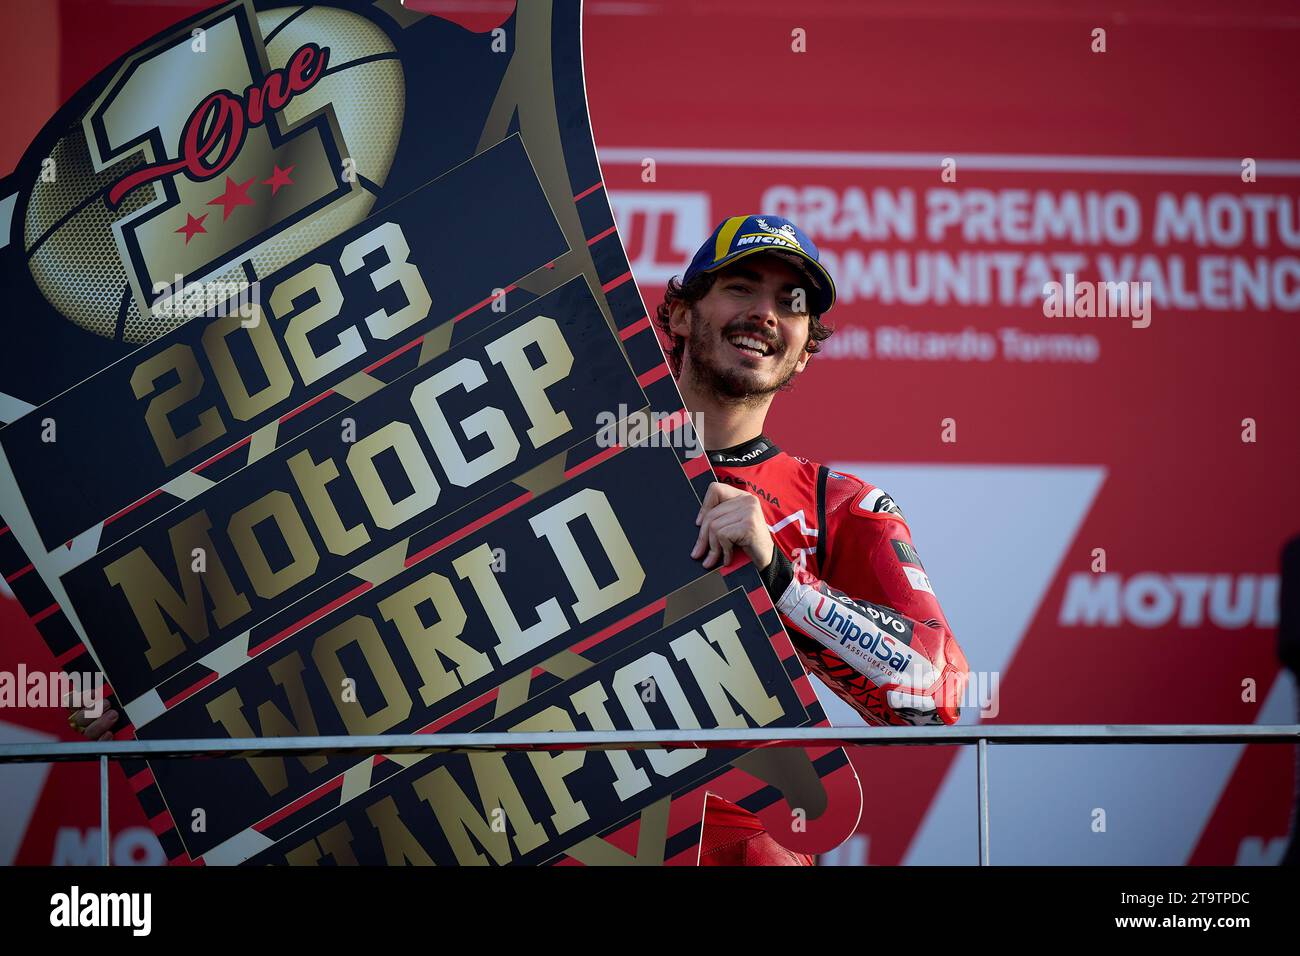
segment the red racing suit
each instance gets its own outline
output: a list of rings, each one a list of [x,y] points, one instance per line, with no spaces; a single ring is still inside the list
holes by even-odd
[[[906,520],[890,496],[864,481],[781,451],[769,438],[761,436],[738,446],[708,453],[718,479],[757,496],[776,545],[772,563],[759,572],[805,667],[872,724],[897,726],[956,723],[968,672],[967,663],[950,630],[910,536]],[[739,829],[746,811],[729,803],[711,800],[707,806],[701,863],[758,863],[753,845],[740,852],[710,854],[711,828]],[[772,842],[774,862],[784,862],[782,847]]]

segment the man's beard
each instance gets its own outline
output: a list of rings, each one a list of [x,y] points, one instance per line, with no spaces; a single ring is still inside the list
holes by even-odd
[[[797,373],[798,355],[789,357],[767,385],[756,384],[756,370],[725,368],[717,361],[717,350],[730,347],[726,337],[737,334],[748,334],[773,344],[775,348],[782,348],[781,344],[765,332],[755,330],[754,326],[741,322],[728,324],[719,338],[714,338],[712,327],[701,318],[695,307],[690,306],[691,328],[687,343],[692,374],[696,382],[721,398],[743,404],[754,404],[764,401],[772,394],[786,387]]]

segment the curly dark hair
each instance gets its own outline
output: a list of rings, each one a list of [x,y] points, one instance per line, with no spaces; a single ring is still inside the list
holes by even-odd
[[[662,301],[656,309],[655,324],[672,345],[667,354],[673,377],[679,376],[685,344],[685,338],[673,333],[670,327],[671,308],[678,302],[683,302],[689,307],[693,306],[708,294],[719,276],[717,272],[701,272],[684,284],[674,277],[669,280]],[[810,315],[808,337],[804,350],[813,355],[820,350],[820,343],[830,337],[834,329],[821,321],[820,315]],[[803,262],[795,256],[776,253],[768,253],[786,261],[795,267],[812,286],[819,285]]]

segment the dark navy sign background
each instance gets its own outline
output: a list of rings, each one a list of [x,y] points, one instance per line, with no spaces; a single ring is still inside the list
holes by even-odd
[[[530,1],[484,33],[383,0],[288,6],[248,0],[221,4],[124,55],[58,111],[0,191],[18,196],[0,267],[8,297],[0,394],[31,409],[0,432],[0,571],[66,669],[102,669],[126,718],[118,734],[150,739],[455,730],[806,726],[825,719],[757,575],[743,562],[706,574],[688,557],[700,495],[712,476],[704,457],[658,444],[611,448],[596,427],[605,411],[680,413],[682,407],[615,229],[592,144],[582,80],[578,2]],[[126,768],[173,861],[319,863],[694,862],[705,795],[712,788],[743,801],[792,849],[826,850],[851,833],[861,804],[856,778],[840,750],[748,754],[709,751],[167,762]],[[796,806],[807,828],[787,825]]]

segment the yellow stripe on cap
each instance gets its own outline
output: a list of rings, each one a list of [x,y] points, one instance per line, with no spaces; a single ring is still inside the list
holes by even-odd
[[[745,216],[736,216],[728,219],[719,230],[715,245],[714,262],[716,263],[726,255],[735,236],[740,227],[749,217]]]

